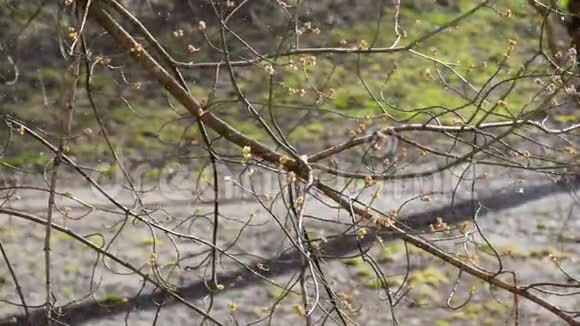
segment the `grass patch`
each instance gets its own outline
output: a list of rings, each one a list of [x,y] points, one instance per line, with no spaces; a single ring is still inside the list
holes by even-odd
[[[151,246],[156,245],[160,245],[162,242],[156,237],[147,237],[143,239],[142,242],[143,245]]]
[[[79,268],[78,264],[71,263],[67,263],[63,265],[63,272],[66,274],[71,274],[76,273],[79,269]]]
[[[376,277],[368,279],[369,280],[364,281],[363,285],[368,288],[373,289],[377,289],[384,288],[385,284],[388,287],[396,287],[400,286],[403,280],[404,279],[400,276],[386,276],[381,280],[382,279]]]
[[[397,256],[404,251],[404,245],[402,242],[398,241],[394,241],[388,245],[383,247],[380,252],[378,256],[378,260],[381,262],[390,262],[394,261]]]
[[[345,265],[350,266],[357,266],[365,264],[365,263],[362,257],[358,256],[360,257],[355,257],[347,259],[343,261]]]
[[[519,246],[515,245],[499,246],[494,246],[493,248],[486,244],[479,246],[479,250],[487,255],[491,256],[495,256],[494,249],[500,256],[519,257],[527,257],[528,253],[524,250],[522,250]]]
[[[129,300],[125,297],[123,297],[113,293],[107,293],[98,300],[104,304],[107,304],[112,305],[116,304],[125,303]]]
[[[270,283],[266,283],[264,287],[264,288],[266,292],[267,296],[273,299],[278,300],[282,298],[286,295],[292,294],[290,292],[286,293],[284,289],[280,287]]]
[[[410,286],[420,285],[424,284],[429,285],[436,287],[449,282],[449,280],[446,274],[440,270],[433,267],[427,267],[427,268],[413,272],[409,275],[408,282]]]

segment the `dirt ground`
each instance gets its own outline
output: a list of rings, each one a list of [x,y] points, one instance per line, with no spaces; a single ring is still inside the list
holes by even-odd
[[[180,287],[177,292],[205,310],[211,306],[211,314],[226,325],[286,325],[305,324],[300,309],[301,297],[295,291],[276,304],[284,291],[267,280],[284,287],[298,278],[300,261],[283,234],[279,225],[266,210],[253,200],[233,200],[222,203],[218,245],[259,273],[250,272],[223,254],[218,265],[218,282],[224,287],[212,296],[203,282],[211,277],[209,268],[194,268],[201,261],[208,248],[190,239],[170,237],[157,231],[154,237],[146,225],[119,214],[90,188],[76,186],[61,190],[104,210],[90,211],[67,199],[59,198],[59,205],[72,219],[59,215],[55,221],[139,267],[142,272],[155,275],[150,262],[153,252],[164,278]],[[414,247],[405,248],[403,242],[382,234],[382,245],[371,231],[363,243],[387,277],[394,292],[405,275],[409,274],[412,286],[391,312],[384,290],[379,289],[372,269],[360,259],[352,258],[358,250],[352,236],[334,240],[331,235],[345,231],[342,223],[350,217],[313,200],[307,203],[307,215],[325,219],[307,218],[305,222],[313,238],[329,238],[323,245],[323,266],[331,286],[340,293],[344,309],[354,325],[391,325],[395,317],[400,325],[493,325],[514,324],[513,296],[464,274]],[[557,184],[548,178],[528,175],[496,176],[476,184],[476,195],[481,207],[477,225],[500,256],[503,270],[516,272],[518,285],[533,282],[553,282],[577,285],[580,232],[575,186]],[[201,325],[202,317],[186,307],[171,300],[165,300],[140,278],[109,259],[104,259],[66,234],[55,232],[52,239],[53,290],[58,307],[67,304],[63,320],[71,325]],[[6,215],[0,215],[0,239],[17,275],[28,306],[40,306],[44,301],[44,226]],[[179,232],[211,241],[211,205],[188,199],[187,185],[182,185],[183,194],[156,189],[143,196],[143,200],[159,223]],[[469,219],[472,209],[470,195],[457,196],[450,210],[451,196],[449,192],[406,206],[399,215],[414,227],[425,228],[439,216],[452,225]],[[463,255],[488,271],[497,271],[500,265],[480,235],[467,242],[459,230],[453,227],[435,236],[447,251]],[[0,317],[5,325],[26,323],[9,319],[15,314],[22,314],[24,310],[8,302],[20,302],[6,264],[1,263],[0,271]],[[41,191],[23,189],[5,207],[26,211],[44,218],[46,213],[47,194]],[[520,325],[558,325],[565,324],[543,309],[520,297],[517,313]],[[424,183],[414,189],[386,190],[376,206],[386,211],[398,207],[406,200],[435,186]],[[556,305],[571,310],[580,309],[580,296],[541,295]],[[129,206],[134,202],[128,191],[118,191],[114,197]],[[287,216],[281,204],[273,205],[273,211],[284,220]],[[314,310],[313,319],[317,324],[322,323],[322,311]],[[306,287],[314,294],[314,281],[311,277]],[[108,302],[117,307],[94,304],[95,300]],[[152,302],[152,297],[163,304],[159,310]],[[509,274],[500,274],[502,280],[513,280]],[[132,300],[139,293],[145,294],[139,301]],[[180,268],[171,268],[177,260]],[[320,300],[327,300],[322,292]]]

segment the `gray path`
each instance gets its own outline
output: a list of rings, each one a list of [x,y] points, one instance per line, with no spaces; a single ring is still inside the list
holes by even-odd
[[[573,237],[580,235],[580,222],[573,211],[565,226],[570,208],[575,205],[574,186],[557,184],[547,179],[527,178],[520,182],[517,176],[494,178],[477,184],[476,197],[484,207],[479,225],[495,246],[520,252],[504,259],[507,268],[517,271],[520,282],[535,280],[561,282],[563,277],[542,253],[548,249],[566,256],[562,262],[573,276],[580,274],[580,266],[576,264],[578,249]],[[95,269],[92,289],[90,281],[96,257],[94,253],[61,234],[55,234],[53,241],[54,290],[60,304],[68,302],[94,290],[94,299],[117,301],[121,298],[130,299],[124,304],[117,304],[113,307],[95,305],[91,299],[66,308],[63,320],[73,325],[123,325],[126,317],[130,325],[150,325],[156,316],[149,286],[142,291],[146,295],[135,301],[131,299],[138,293],[142,283],[133,275],[126,275],[126,270],[106,260],[107,269],[101,264]],[[301,261],[295,252],[286,250],[291,246],[283,240],[279,227],[268,214],[255,203],[247,201],[234,201],[222,205],[222,214],[231,220],[222,219],[219,243],[223,246],[232,242],[252,212],[257,214],[245,231],[242,238],[231,250],[242,261],[253,264],[260,262],[268,268],[262,274],[282,284],[292,278]],[[243,325],[260,318],[275,300],[278,290],[246,271],[227,258],[223,258],[219,268],[220,282],[226,288],[215,296],[213,315],[227,324],[234,324],[228,307],[233,302],[237,303],[236,319]],[[44,280],[42,243],[44,227],[0,214],[0,237],[16,269],[29,305],[38,305],[43,303]],[[335,258],[351,255],[358,248],[352,236],[328,241],[323,249],[325,269],[336,288],[354,295],[353,303],[363,309],[355,319],[362,325],[382,325],[392,320],[387,305],[377,299],[381,295],[375,290],[362,286],[365,280],[356,269]],[[431,292],[429,307],[419,307],[410,301],[398,305],[397,316],[403,325],[423,324],[427,321],[450,318],[450,311],[442,309],[457,272],[422,254],[412,254],[411,270],[422,270],[430,266],[441,266],[448,280]],[[449,223],[461,222],[472,216],[473,204],[465,190],[466,183],[450,210],[450,195],[433,195],[431,202],[418,202],[404,209],[401,215],[412,228],[425,229],[440,215]],[[182,270],[174,272],[170,280],[180,286],[179,293],[202,307],[208,304],[208,291],[203,280],[208,277],[208,271],[189,271],[186,266],[194,266],[200,259],[195,255],[206,248],[187,240],[174,239],[182,260]],[[148,264],[153,244],[148,229],[141,223],[129,224],[109,249],[151,274],[151,268]],[[120,215],[99,212],[91,214],[79,221],[72,221],[61,217],[56,221],[83,235],[102,233],[108,244],[124,217]],[[211,212],[211,206],[194,205],[182,198],[167,199],[153,191],[144,198],[149,207],[161,209],[154,214],[161,220],[170,215],[177,221],[186,220],[194,211]],[[186,308],[168,301],[159,314],[158,325],[198,325],[200,317]],[[20,200],[9,203],[12,207],[43,215],[46,197],[33,191],[20,191]],[[398,207],[403,201],[418,193],[427,192],[429,184],[425,184],[420,188],[386,192],[378,204],[379,208],[386,210]],[[301,320],[292,306],[300,301],[298,296],[292,295],[277,308],[273,325],[291,325]],[[558,324],[557,320],[530,304],[522,302],[520,314],[527,325]],[[172,264],[178,257],[169,238],[159,233],[155,250],[160,264]],[[210,240],[211,224],[205,219],[198,218],[179,230]],[[0,274],[6,281],[0,285],[0,298],[13,302],[19,302],[5,266],[1,264]],[[404,274],[406,263],[400,252],[395,258],[380,262],[383,269],[390,275]],[[309,214],[339,221],[347,217],[312,201],[309,205]],[[76,189],[65,190],[92,204],[104,204],[90,189]],[[326,236],[340,230],[340,226],[319,228],[320,223],[313,220],[306,223],[319,236]],[[473,298],[483,309],[492,302],[490,291],[483,288]],[[572,309],[579,306],[580,300],[552,296],[552,301]],[[13,306],[0,302],[0,315],[5,317],[20,312]],[[459,301],[464,300],[469,285],[478,283],[467,277]],[[450,320],[454,324],[474,324],[474,320],[467,318]],[[569,238],[565,244],[560,243],[556,237],[563,229]],[[446,244],[452,250],[461,250],[461,240]],[[131,203],[130,195],[119,193],[116,198],[126,203]],[[510,304],[510,297],[493,291],[503,303]],[[72,208],[71,215],[82,214],[82,209],[68,202]],[[498,316],[509,317],[509,309],[505,308]],[[284,218],[283,207],[277,206],[275,211]],[[495,268],[491,258],[481,264]],[[152,293],[157,302],[163,301],[160,293]],[[486,318],[479,316],[476,321],[484,323]],[[385,234],[386,246],[392,240]],[[169,269],[162,269],[163,273],[169,274]],[[372,239],[372,233],[365,239]]]

